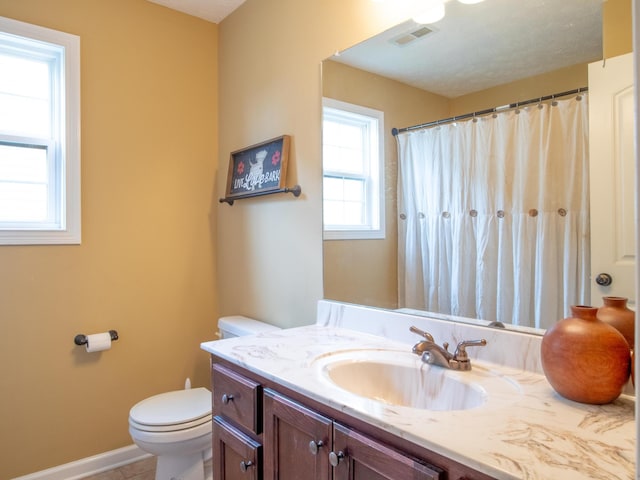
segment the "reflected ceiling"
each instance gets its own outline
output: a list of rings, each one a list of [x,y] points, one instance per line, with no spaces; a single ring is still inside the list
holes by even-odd
[[[446,3],[446,17],[433,25],[421,25],[409,20],[339,54],[334,60],[447,97],[452,98],[558,69],[566,66],[594,61],[602,58],[602,0],[566,0],[554,2],[551,12],[548,0],[487,0],[483,3],[467,5],[451,0]]]

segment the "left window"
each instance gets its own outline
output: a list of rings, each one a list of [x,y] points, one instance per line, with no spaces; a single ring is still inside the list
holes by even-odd
[[[80,42],[77,36],[0,17],[0,245],[47,244],[79,244],[81,239],[80,216]]]

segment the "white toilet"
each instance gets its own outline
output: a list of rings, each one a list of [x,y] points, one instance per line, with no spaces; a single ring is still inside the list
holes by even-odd
[[[129,416],[129,432],[134,442],[140,449],[157,456],[156,480],[205,480],[204,461],[211,457],[212,437],[212,396],[208,389],[201,387],[158,394],[141,401],[131,408]],[[220,339],[254,334],[265,331],[279,330],[277,327],[242,316],[221,317],[218,322]]]

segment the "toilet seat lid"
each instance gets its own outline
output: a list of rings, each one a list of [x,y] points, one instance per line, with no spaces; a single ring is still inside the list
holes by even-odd
[[[160,426],[178,425],[194,421],[211,415],[211,393],[207,388],[200,387],[192,389],[173,391],[156,395],[139,402],[130,409],[130,419],[139,425]]]

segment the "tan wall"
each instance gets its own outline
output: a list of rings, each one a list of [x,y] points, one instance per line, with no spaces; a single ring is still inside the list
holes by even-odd
[[[580,64],[538,75],[456,98],[451,100],[449,116],[463,115],[468,113],[492,108],[499,106],[546,96],[588,86],[587,64]]]
[[[82,246],[0,246],[0,397],[0,478],[7,479],[132,444],[127,428],[128,409],[138,401],[154,393],[181,388],[188,375],[195,385],[209,385],[208,356],[199,349],[199,343],[213,338],[216,315],[214,237],[211,214],[215,212],[214,176],[217,160],[217,25],[140,0],[0,0],[0,15],[76,34],[81,37],[82,167]],[[75,334],[100,332],[115,328],[121,336],[110,351],[90,355],[72,343]]]
[[[232,206],[220,205],[218,209],[218,271],[220,314],[244,314],[285,327],[314,323],[316,314],[316,303],[323,295],[322,277],[321,102],[320,67],[322,59],[406,18],[407,14],[389,5],[377,4],[367,0],[249,0],[220,24],[220,151],[221,167],[218,171],[218,192],[221,197],[225,186],[226,169],[222,167],[231,151],[283,134],[293,135],[288,184],[301,184],[303,194],[300,198],[282,194],[238,201]]]
[[[624,54],[632,51],[632,0],[606,0],[603,4],[603,33],[604,41],[603,43],[604,57],[608,58]]]
[[[376,75],[328,60],[323,63],[323,96],[383,111],[385,122],[385,175],[386,239],[372,240],[329,240],[324,242],[324,294],[325,298],[385,308],[398,308],[397,285],[397,145],[390,129],[447,117],[450,105],[446,98]]]

